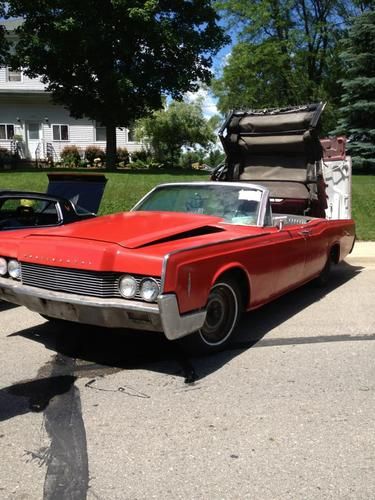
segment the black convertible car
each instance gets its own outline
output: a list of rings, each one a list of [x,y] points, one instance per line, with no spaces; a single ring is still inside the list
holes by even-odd
[[[104,175],[98,174],[48,174],[49,182],[47,193],[39,193],[24,191],[0,190],[0,231],[40,227],[57,226],[93,217],[97,214],[107,180]]]

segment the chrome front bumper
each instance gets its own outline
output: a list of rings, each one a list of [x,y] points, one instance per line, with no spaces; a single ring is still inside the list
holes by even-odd
[[[25,306],[29,309],[40,314],[54,318],[81,323],[112,328],[130,328],[163,332],[169,340],[174,340],[187,335],[202,327],[206,316],[206,311],[202,310],[191,313],[180,315],[176,296],[172,294],[164,294],[158,297],[158,304],[122,299],[104,299],[61,292],[52,291],[40,288],[27,286],[8,278],[0,278],[0,299],[16,304]]]

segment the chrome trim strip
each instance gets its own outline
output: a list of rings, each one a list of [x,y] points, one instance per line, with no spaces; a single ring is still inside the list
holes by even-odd
[[[248,239],[253,239],[265,236],[272,234],[270,231],[266,233],[256,234],[251,235],[241,236],[237,238],[231,238],[227,240],[224,240],[202,244],[175,250],[165,255],[163,259],[162,269],[161,284],[161,289],[164,293],[165,275],[168,261],[170,257],[176,255],[176,254],[203,248],[220,245],[227,243],[231,243]]]
[[[63,214],[61,207],[61,204],[59,203],[57,203],[57,208],[56,210],[58,214],[58,225],[62,223],[64,219]]]
[[[257,226],[264,227],[266,211],[267,207],[267,202],[269,199],[269,195],[270,193],[268,189],[264,188],[263,189],[262,197],[261,199],[258,213]]]

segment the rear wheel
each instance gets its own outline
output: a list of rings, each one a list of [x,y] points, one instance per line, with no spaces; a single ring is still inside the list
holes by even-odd
[[[333,260],[332,258],[332,254],[330,253],[328,257],[325,265],[319,276],[315,279],[315,285],[319,287],[324,287],[328,285],[330,278],[332,267]]]
[[[223,349],[228,346],[233,337],[234,332],[240,318],[242,311],[242,297],[238,286],[233,279],[227,278],[219,281],[211,288],[206,307],[206,317],[205,322],[200,330],[179,340],[183,347],[194,353],[204,353],[215,352]]]

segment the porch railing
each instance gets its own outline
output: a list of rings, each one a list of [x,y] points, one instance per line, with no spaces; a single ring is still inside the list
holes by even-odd
[[[52,143],[46,143],[46,157],[48,161],[53,163],[59,160],[59,158],[54,147]]]

